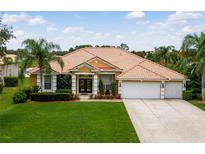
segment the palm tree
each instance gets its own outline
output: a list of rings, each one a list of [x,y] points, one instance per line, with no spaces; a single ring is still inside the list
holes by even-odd
[[[202,99],[204,99],[204,88],[205,70],[205,32],[204,34],[203,32],[198,35],[196,34],[191,35],[191,34],[185,36],[185,37],[182,44],[181,50],[186,53],[188,54],[186,55],[192,55],[193,59],[192,64],[190,61],[190,64],[194,65],[192,72],[195,72],[201,75],[201,89]]]
[[[156,47],[155,50],[156,55],[155,58],[156,56],[156,61],[163,65],[169,64],[167,63],[172,59],[169,59],[173,57],[174,56],[169,56],[169,52],[170,53],[174,50],[174,46],[166,46],[168,47],[164,46],[160,46],[162,47]]]
[[[38,65],[40,73],[40,77],[41,91],[42,93],[42,88],[43,84],[42,81],[43,77],[43,73],[50,73],[51,71],[50,61],[57,61],[58,63],[61,67],[61,70],[64,66],[64,63],[60,57],[58,57],[51,53],[51,51],[56,49],[59,50],[60,48],[60,46],[52,42],[48,42],[48,41],[42,38],[37,40],[31,39],[25,39],[27,40],[23,41],[22,46],[24,46],[24,50],[20,52],[20,53],[18,56],[21,62],[20,63],[20,78],[23,79],[24,77],[24,73],[26,69],[27,68],[32,65],[33,62],[36,62]]]

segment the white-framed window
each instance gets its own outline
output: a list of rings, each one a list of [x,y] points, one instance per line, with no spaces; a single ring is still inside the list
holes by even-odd
[[[51,75],[45,75],[44,78],[44,89],[46,90],[50,90],[52,85],[51,86],[52,80],[52,79]]]

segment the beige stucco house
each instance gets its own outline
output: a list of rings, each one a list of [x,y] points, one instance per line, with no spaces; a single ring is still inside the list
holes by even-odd
[[[17,65],[16,60],[17,56],[14,54],[6,54],[5,57],[7,57],[11,58],[13,62],[12,64],[7,64],[9,65],[4,64],[3,59],[3,57],[0,57],[0,76],[1,78],[7,76],[19,77],[18,76],[19,70],[18,63]]]
[[[185,87],[186,78],[184,75],[165,67],[146,59],[140,57],[129,52],[123,50],[119,48],[83,48],[62,56],[62,60],[64,61],[64,66],[63,70],[55,61],[50,62],[52,70],[52,73],[49,75],[44,74],[43,81],[43,91],[56,92],[57,82],[57,76],[60,74],[68,74],[72,76],[72,92],[80,94],[97,94],[99,81],[102,80],[106,89],[110,89],[112,81],[116,80],[118,85],[118,93],[121,94],[122,98],[138,98],[153,99],[176,98],[182,98],[182,92]],[[31,71],[31,77],[32,83],[40,86],[40,80],[39,69],[37,68]]]

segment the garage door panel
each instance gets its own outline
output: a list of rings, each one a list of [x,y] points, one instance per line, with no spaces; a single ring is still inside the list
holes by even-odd
[[[140,98],[151,99],[155,98],[156,99],[160,99],[160,82],[128,82],[124,81],[123,83],[122,81],[122,98]]]
[[[183,86],[182,82],[165,82],[165,98],[182,98],[182,92]]]

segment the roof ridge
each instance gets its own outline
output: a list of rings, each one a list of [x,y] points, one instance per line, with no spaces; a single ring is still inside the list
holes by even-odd
[[[174,73],[176,73],[185,77],[187,77],[181,73],[178,72],[166,67],[162,65],[157,63],[158,62],[154,62],[150,60],[139,56],[133,53],[130,52],[128,53],[139,58],[144,59],[146,59],[144,60],[158,65],[161,67],[173,72]],[[123,51],[124,51],[124,50],[123,49]],[[126,51],[125,50],[125,52],[126,52]]]
[[[136,67],[140,65],[139,64],[143,62],[142,60],[141,62],[140,62],[127,70],[119,75],[120,76],[121,76],[125,74]]]
[[[167,70],[182,76],[186,78],[187,77],[183,74],[171,69],[160,64],[156,62],[154,62],[148,59],[146,59],[147,61],[157,65],[161,67],[161,68],[165,68]]]
[[[143,66],[139,65],[141,67],[153,73],[166,79],[166,78],[170,79],[167,77],[162,75],[151,70]]]

